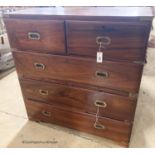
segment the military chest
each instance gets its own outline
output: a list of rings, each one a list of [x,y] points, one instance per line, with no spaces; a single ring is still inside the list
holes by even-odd
[[[32,120],[53,123],[111,139],[124,146],[128,146],[132,128],[142,73],[144,62],[145,64],[147,43],[151,26],[152,18],[151,7],[57,7],[50,8],[34,8],[7,14],[4,15],[4,20],[8,34],[24,99],[29,119]]]

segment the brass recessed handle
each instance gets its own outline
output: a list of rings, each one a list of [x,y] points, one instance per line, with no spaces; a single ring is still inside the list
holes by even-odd
[[[39,93],[40,95],[47,96],[48,94],[48,90],[39,89]]]
[[[51,116],[51,112],[43,110],[42,112],[41,112],[44,116],[49,117]]]
[[[105,128],[105,126],[99,123],[95,123],[94,126],[96,129],[100,129],[104,130]]]
[[[28,32],[28,38],[31,40],[40,40],[40,34],[37,32]]]
[[[102,71],[96,71],[96,76],[102,78],[108,78],[109,76],[110,75],[106,72]]]
[[[96,105],[94,106],[105,108],[107,107],[107,103],[104,101],[96,100],[94,104]]]
[[[96,39],[96,43],[98,44],[102,44],[103,46],[107,46],[111,44],[111,38],[107,36],[97,36]]]
[[[35,62],[34,65],[36,69],[40,70],[44,70],[45,69],[45,65],[44,64]]]

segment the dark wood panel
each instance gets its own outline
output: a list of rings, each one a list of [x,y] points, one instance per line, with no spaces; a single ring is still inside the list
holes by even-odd
[[[4,20],[9,37],[10,43],[12,48],[15,48],[23,50],[34,50],[42,52],[59,53],[59,54],[64,53],[65,53],[65,43],[64,38],[65,40],[64,33],[64,21],[48,20],[29,20],[11,19],[6,19]]]
[[[22,52],[13,52],[13,53],[15,60],[17,69],[19,76],[23,76],[26,77],[39,79],[46,80],[54,79],[59,80],[73,81],[74,82],[93,85],[115,89],[130,92],[138,92],[141,76],[142,69],[142,65],[135,64],[131,63],[121,63],[115,62],[105,61],[101,64],[97,64],[94,59],[85,59],[67,56],[57,56],[45,54],[41,54]]]
[[[101,48],[104,54],[104,59],[128,60],[132,61],[137,60],[144,60],[145,54],[145,48],[147,44],[149,26],[147,23],[125,22],[101,22],[79,21],[67,21],[66,23],[67,31],[68,53],[71,54],[80,55],[91,56],[96,57],[96,54],[99,48],[99,44],[96,41],[97,37],[105,37],[104,42],[105,43],[107,43],[107,41],[110,41],[108,45],[104,45],[105,48]]]
[[[96,91],[74,87],[63,85],[51,83],[37,81],[31,80],[20,80],[20,83],[22,87],[22,91],[25,98],[38,101],[42,101],[44,103],[50,104],[57,107],[65,109],[71,111],[75,111],[85,113],[96,114],[97,110],[97,106],[94,104],[101,104],[99,110],[99,115],[115,119],[126,121],[132,121],[134,116],[135,107],[136,105],[135,101],[128,98],[129,97],[124,97],[119,95],[111,94],[103,92]]]
[[[98,129],[94,127],[95,120],[95,116],[87,114],[81,114],[70,112],[66,110],[59,109],[48,105],[45,105],[39,102],[29,101],[27,99],[26,104],[27,111],[28,113],[29,119],[37,121],[41,121],[50,123],[54,123],[56,124],[65,126],[71,128],[76,129],[80,131],[86,132],[97,135],[98,136],[103,136],[107,138],[109,138],[120,143],[125,144],[123,145],[128,145],[129,140],[130,136],[131,128],[131,124],[102,117],[99,118],[99,123],[104,126],[104,129]]]

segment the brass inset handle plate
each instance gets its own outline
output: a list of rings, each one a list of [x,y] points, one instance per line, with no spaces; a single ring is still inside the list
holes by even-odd
[[[107,36],[97,36],[96,39],[96,43],[98,44],[102,44],[103,46],[107,46],[111,44],[111,38]]]
[[[107,107],[107,103],[104,101],[96,100],[94,104],[96,105],[94,106],[105,108]]]
[[[100,129],[104,130],[105,128],[105,126],[99,123],[95,123],[94,126],[96,129]]]
[[[47,96],[48,94],[48,90],[39,89],[39,93],[40,95]]]
[[[44,70],[45,69],[45,65],[41,63],[36,63],[38,62],[34,63],[35,68],[39,70]]]
[[[28,32],[28,38],[31,40],[40,40],[40,34],[36,32]]]
[[[42,113],[44,116],[49,117],[51,116],[51,112],[50,112],[43,110]]]
[[[96,76],[102,78],[108,78],[109,76],[110,75],[106,72],[102,71],[96,71]]]

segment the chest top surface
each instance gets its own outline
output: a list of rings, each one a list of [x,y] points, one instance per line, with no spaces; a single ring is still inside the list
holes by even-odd
[[[30,8],[23,10],[19,10],[17,11],[4,14],[4,17],[17,18],[28,18],[49,19],[55,19],[53,18],[60,19],[67,19],[65,20],[74,19],[85,19],[83,18],[92,19],[106,19],[104,18],[123,19],[127,18],[130,19],[136,19],[143,18],[148,21],[148,20],[152,20],[153,16],[152,9],[151,7],[40,7],[36,8]]]

